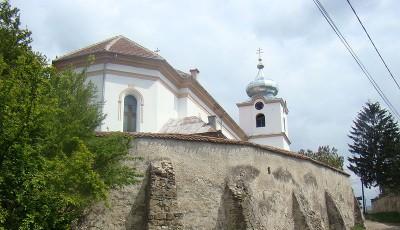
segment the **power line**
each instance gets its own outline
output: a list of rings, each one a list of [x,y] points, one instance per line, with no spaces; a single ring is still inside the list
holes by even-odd
[[[400,91],[400,86],[393,74],[386,63],[378,49],[372,39],[370,35],[367,31],[364,25],[360,19],[354,8],[349,0],[346,0],[356,17],[357,17],[358,21],[362,27],[367,36],[381,60],[384,65],[389,73],[391,77],[397,86],[397,87]]]
[[[324,17],[327,21],[328,23],[337,35],[346,48],[350,53],[363,72],[375,89],[384,101],[392,111],[399,120],[400,116],[397,111],[380,88],[366,68],[356,54],[338,28],[331,17],[330,17],[328,13],[319,1],[320,0],[313,0]]]
[[[374,88],[398,120],[400,120],[400,115],[399,113],[389,100],[376,82],[366,68],[345,38],[340,31],[328,13],[322,5],[319,0],[313,0],[313,1],[323,16],[339,38],[340,40],[352,56],[355,61]]]

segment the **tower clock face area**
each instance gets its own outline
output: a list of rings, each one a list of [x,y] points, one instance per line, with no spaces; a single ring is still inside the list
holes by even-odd
[[[264,105],[262,102],[258,102],[255,104],[255,108],[258,110],[259,110],[263,109]]]

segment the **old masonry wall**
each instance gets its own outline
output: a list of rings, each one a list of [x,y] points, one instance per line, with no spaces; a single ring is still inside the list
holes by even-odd
[[[362,221],[350,184],[348,175],[307,159],[299,158],[281,151],[250,144],[240,144],[229,141],[215,141],[192,137],[176,138],[166,135],[138,135],[135,139],[129,154],[137,159],[124,163],[134,166],[144,175],[137,184],[112,190],[107,206],[101,203],[93,206],[78,225],[77,229],[278,229],[348,229]]]

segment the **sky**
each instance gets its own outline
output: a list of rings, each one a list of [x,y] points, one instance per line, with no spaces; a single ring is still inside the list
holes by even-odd
[[[347,144],[351,142],[347,135],[357,114],[368,100],[381,102],[382,107],[386,106],[327,23],[311,0],[274,0],[222,1],[206,0],[198,1],[176,0],[68,0],[63,1],[45,0],[30,1],[22,0],[11,0],[11,4],[20,9],[22,25],[31,30],[33,39],[32,47],[45,55],[51,60],[66,53],[117,35],[123,35],[152,50],[160,49],[160,53],[173,67],[187,72],[192,68],[198,68],[200,72],[199,81],[236,121],[238,121],[238,110],[236,103],[248,100],[245,90],[247,84],[254,79],[257,73],[257,48],[263,48],[264,70],[265,76],[276,81],[280,88],[278,96],[287,100],[289,110],[288,126],[292,143],[291,150],[308,149],[316,149],[321,145],[335,146],[346,159],[350,155]],[[350,0],[394,75],[400,77],[400,36],[400,0]],[[400,110],[400,93],[373,49],[357,20],[345,0],[321,0],[321,2],[374,78],[395,107]],[[361,193],[359,180],[354,175],[350,178],[357,197]],[[367,201],[377,195],[377,189],[367,190]]]

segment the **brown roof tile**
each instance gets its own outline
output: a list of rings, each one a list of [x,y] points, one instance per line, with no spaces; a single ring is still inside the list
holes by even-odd
[[[103,52],[107,52],[128,55],[137,56],[146,58],[159,59],[163,59],[161,56],[154,52],[125,37],[121,35],[113,37],[95,44],[86,47],[69,53],[56,59],[55,61],[65,60],[70,58]]]
[[[163,133],[125,133],[128,135],[138,138],[147,138],[166,139],[170,139],[186,141],[209,142],[209,143],[226,144],[237,145],[248,146],[270,151],[279,154],[294,158],[305,160],[332,170],[347,176],[351,176],[349,174],[341,170],[328,165],[322,162],[313,159],[295,152],[290,151],[279,148],[274,147],[265,145],[261,145],[245,141],[241,141],[208,136],[192,134]],[[96,136],[105,136],[114,132],[97,132]]]

